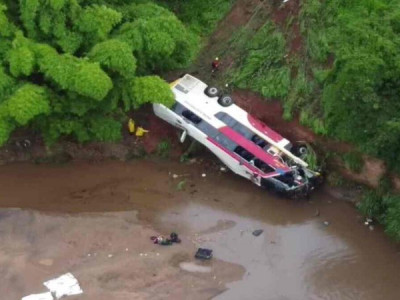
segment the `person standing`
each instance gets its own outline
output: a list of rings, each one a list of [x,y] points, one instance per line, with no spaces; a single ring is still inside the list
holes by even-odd
[[[219,69],[220,61],[219,63],[219,59],[217,56],[212,62],[211,67],[212,65],[212,71],[213,73],[217,71]]]

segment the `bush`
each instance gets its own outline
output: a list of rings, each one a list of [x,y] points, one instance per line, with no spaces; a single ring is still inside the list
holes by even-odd
[[[131,105],[134,107],[137,107],[145,103],[159,103],[163,104],[168,107],[172,106],[175,101],[174,96],[168,84],[165,83],[160,77],[156,76],[148,76],[144,77],[140,77],[133,80],[130,87],[129,93],[131,101]]]
[[[380,185],[377,190],[368,190],[365,192],[361,202],[359,203],[358,207],[363,214],[371,218],[376,219],[380,223],[384,225],[386,233],[396,240],[400,242],[400,195],[394,194],[390,191],[391,187],[390,182],[387,178],[386,180],[382,180]]]
[[[166,158],[170,155],[171,147],[171,143],[167,140],[163,140],[165,141],[161,141],[157,146],[157,152],[156,150],[157,155],[161,157]]]
[[[91,1],[85,0],[29,0],[12,3],[8,1],[0,3],[0,146],[5,143],[14,129],[19,126],[31,126],[42,131],[45,141],[52,144],[61,136],[71,136],[81,142],[93,140],[102,141],[118,141],[121,137],[121,126],[119,122],[122,104],[126,110],[138,107],[144,103],[155,102],[172,105],[174,97],[168,85],[159,77],[149,75],[155,71],[168,70],[178,67],[183,67],[191,62],[199,47],[198,36],[189,30],[171,11],[148,0],[126,1],[102,0]]]

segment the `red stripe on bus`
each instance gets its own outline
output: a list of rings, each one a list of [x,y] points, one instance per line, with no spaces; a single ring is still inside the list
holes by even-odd
[[[220,128],[219,131],[221,132],[230,139],[248,151],[256,157],[260,159],[272,167],[276,169],[280,169],[284,172],[290,171],[290,169],[275,158],[271,155],[266,152],[261,148],[238,133],[229,127],[225,126]]]
[[[245,161],[244,160],[242,164],[246,167],[251,171],[256,174],[262,177],[263,178],[268,178],[277,176],[280,173],[274,172],[268,173],[264,173],[249,163]],[[209,137],[207,137],[207,140],[216,146],[227,154],[234,159],[239,162],[240,160],[240,158],[238,156],[222,146],[216,141],[213,139]]]
[[[278,142],[284,139],[282,136],[273,130],[265,124],[259,120],[248,114],[248,120],[251,125],[259,131],[266,135],[267,136],[272,140],[275,142]]]

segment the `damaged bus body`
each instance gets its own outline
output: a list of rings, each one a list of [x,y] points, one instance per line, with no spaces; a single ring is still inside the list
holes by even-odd
[[[183,130],[181,141],[188,135],[205,146],[211,151],[231,170],[235,173],[250,180],[256,185],[295,197],[306,197],[315,187],[316,183],[320,181],[320,174],[308,168],[308,164],[294,153],[299,154],[299,149],[295,147],[286,139],[233,103],[232,97],[220,94],[217,88],[208,86],[197,78],[188,74],[170,84],[176,100],[175,104],[170,109],[161,104],[153,104],[153,109],[156,115],[174,126]]]

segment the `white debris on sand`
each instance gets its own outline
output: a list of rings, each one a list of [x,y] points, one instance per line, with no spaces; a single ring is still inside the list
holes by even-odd
[[[198,265],[194,263],[190,262],[181,262],[179,265],[180,268],[185,271],[192,272],[207,273],[211,272],[211,267]]]
[[[43,283],[57,299],[59,299],[65,296],[69,296],[76,295],[84,293],[83,292],[76,278],[70,273],[67,273],[55,279],[50,280]]]
[[[204,172],[202,175],[203,178],[207,176],[206,175]]]
[[[21,300],[54,300],[52,296],[51,292],[45,292],[47,293],[35,294],[29,295],[22,298]]]

